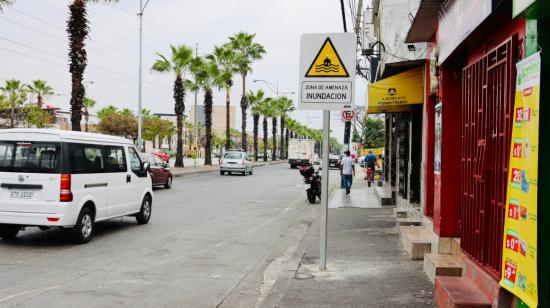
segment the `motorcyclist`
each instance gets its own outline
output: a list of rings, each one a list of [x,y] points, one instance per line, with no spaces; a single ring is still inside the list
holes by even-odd
[[[373,154],[372,151],[368,151],[368,153],[365,157],[364,160],[366,164],[367,168],[367,177],[371,178],[367,178],[368,182],[368,186],[370,187],[371,182],[374,182],[374,178],[375,170],[377,159],[376,155]],[[369,171],[370,168],[370,173]]]

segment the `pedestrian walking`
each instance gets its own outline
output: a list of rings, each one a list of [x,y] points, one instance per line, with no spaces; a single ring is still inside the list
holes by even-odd
[[[345,156],[342,160],[340,166],[340,173],[343,178],[344,183],[344,187],[346,190],[346,194],[349,195],[350,193],[351,185],[352,187],[353,176],[355,176],[355,168],[354,163],[351,157],[350,156],[350,151],[345,151]]]

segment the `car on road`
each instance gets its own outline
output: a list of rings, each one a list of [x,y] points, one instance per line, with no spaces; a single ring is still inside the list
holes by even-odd
[[[170,159],[170,155],[165,152],[165,151],[161,149],[157,149],[152,152],[152,154],[153,154],[160,158],[163,161],[168,163]]]
[[[231,174],[234,173],[240,173],[244,175],[250,174],[251,176],[253,173],[253,163],[247,153],[243,151],[227,151],[224,155],[220,160],[220,175],[225,175],[225,173]]]
[[[341,161],[340,155],[336,154],[329,154],[329,168],[335,168],[339,169],[340,167],[340,159]]]
[[[149,168],[148,170],[152,180],[152,186],[163,186],[167,189],[170,189],[172,185],[173,176],[169,168],[169,164],[167,162],[163,161],[154,153],[144,154],[144,161],[149,162]]]
[[[139,224],[148,224],[151,215],[153,196],[147,162],[143,162],[131,141],[120,137],[89,133],[46,129],[0,129],[0,238],[7,240],[15,238],[21,229],[28,227],[37,227],[44,229],[59,227],[68,231],[77,243],[85,243],[91,240],[94,234],[96,222],[123,216],[134,216]]]

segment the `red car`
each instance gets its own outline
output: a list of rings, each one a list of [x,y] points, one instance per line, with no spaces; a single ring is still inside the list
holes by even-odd
[[[159,149],[158,150],[154,150],[152,154],[153,154],[159,157],[162,161],[167,162],[169,162],[170,157],[171,156],[163,151],[164,150]]]
[[[163,186],[167,189],[171,188],[172,184],[172,180],[173,178],[171,172],[170,172],[168,163],[161,160],[155,153],[144,154],[144,160],[150,164],[149,173],[152,179],[152,186]]]

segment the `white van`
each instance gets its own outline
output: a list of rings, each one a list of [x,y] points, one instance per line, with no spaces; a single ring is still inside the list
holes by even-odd
[[[147,224],[151,215],[153,196],[151,179],[147,171],[149,163],[142,163],[140,156],[130,140],[119,137],[89,133],[44,129],[0,129],[0,239],[14,239],[22,228],[34,226],[44,229],[50,227],[59,227],[70,230],[76,242],[81,243],[87,242],[94,236],[94,223],[111,218],[130,215],[135,216],[139,224]]]

